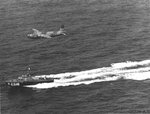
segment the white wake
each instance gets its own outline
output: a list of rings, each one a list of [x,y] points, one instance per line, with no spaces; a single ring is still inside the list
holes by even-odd
[[[44,83],[33,85],[28,86],[26,87],[39,88],[52,88],[62,86],[78,85],[83,84],[89,84],[97,82],[108,81],[118,80],[118,79],[122,78],[126,79],[141,80],[149,79],[150,77],[150,60],[146,60],[142,61],[133,61],[135,62],[130,61],[118,63],[112,63],[110,67],[106,67],[89,70],[85,71],[75,72],[62,73],[58,74],[44,75],[39,76],[42,77],[47,77],[58,78],[60,79],[55,79],[54,82],[50,83]]]

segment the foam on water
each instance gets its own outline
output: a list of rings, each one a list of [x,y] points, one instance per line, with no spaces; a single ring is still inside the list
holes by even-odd
[[[130,61],[118,63],[111,64],[111,67],[107,67],[94,69],[85,71],[75,72],[70,72],[57,74],[45,75],[37,76],[40,77],[47,77],[58,78],[60,79],[55,79],[54,82],[50,83],[44,83],[33,85],[28,86],[26,87],[41,88],[42,89],[46,88],[50,88],[62,86],[78,85],[83,84],[87,84],[87,85],[92,83],[106,81],[110,81],[117,80],[121,78],[128,79],[138,80],[142,80],[149,79],[150,77],[150,60],[146,60],[142,61]],[[126,69],[127,68],[129,69]]]
[[[130,61],[118,63],[112,64],[110,65],[114,68],[126,68],[130,67],[143,66],[150,65],[150,60],[143,60],[145,61],[135,62]]]

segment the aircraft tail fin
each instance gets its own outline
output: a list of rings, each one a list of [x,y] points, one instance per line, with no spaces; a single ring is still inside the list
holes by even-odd
[[[64,30],[64,25],[61,25],[60,27],[60,31],[64,31],[65,29]]]
[[[64,25],[62,24],[60,28],[64,29]]]
[[[60,30],[57,32],[64,35],[66,35],[66,29],[65,31],[63,23],[60,27]]]

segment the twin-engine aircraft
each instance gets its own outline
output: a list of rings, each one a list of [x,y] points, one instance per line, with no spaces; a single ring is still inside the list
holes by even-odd
[[[28,34],[28,36],[27,34],[28,38],[36,39],[43,38],[51,38],[59,36],[66,35],[66,32],[64,28],[64,25],[61,25],[60,29],[57,31],[49,31],[45,33],[45,34],[40,31],[36,29],[32,29],[33,31],[33,33],[32,34]]]

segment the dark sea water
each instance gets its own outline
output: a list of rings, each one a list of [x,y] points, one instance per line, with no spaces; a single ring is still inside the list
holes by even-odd
[[[1,113],[4,114],[88,114],[100,114],[109,113],[109,114],[132,113],[137,114],[150,113],[150,29],[150,0],[1,0],[0,3],[0,78],[1,84],[3,84],[6,80],[16,78],[21,75],[26,73],[27,67],[30,67],[34,76],[43,76],[60,78],[51,83],[38,84],[20,88],[9,88],[2,85],[0,95],[1,101]],[[39,40],[28,39],[26,35],[32,32],[31,29],[34,28],[44,32],[54,30],[58,30],[61,24],[64,24],[67,32],[67,36],[62,36],[50,39],[37,39]]]

